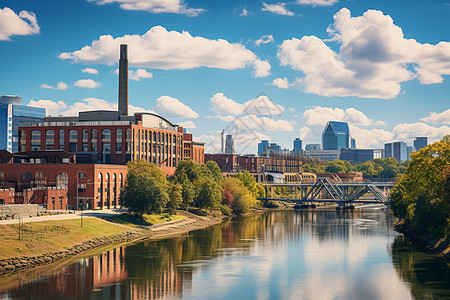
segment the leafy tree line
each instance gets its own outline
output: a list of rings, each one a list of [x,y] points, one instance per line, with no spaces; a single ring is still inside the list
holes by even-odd
[[[405,173],[399,178],[398,182],[391,192],[391,203],[394,214],[400,218],[408,221],[416,230],[436,235],[450,233],[450,135],[446,135],[441,141],[432,144],[411,155],[412,159]]]
[[[313,163],[303,165],[303,172],[322,173],[339,173],[362,172],[364,177],[379,178],[395,178],[399,174],[403,174],[406,170],[408,162],[399,163],[394,157],[390,157],[383,159],[376,159],[372,161],[368,161],[352,165],[350,162],[341,160],[335,160],[322,165]]]
[[[120,203],[136,215],[155,213],[160,213],[164,210],[171,212],[176,209],[186,209],[193,207],[204,209],[220,209],[224,214],[237,213],[244,213],[257,204],[256,198],[264,195],[264,188],[246,171],[237,174],[236,178],[232,177],[223,178],[220,168],[214,161],[209,161],[204,165],[199,165],[190,160],[180,161],[174,175],[167,178],[162,170],[153,163],[143,160],[127,162],[128,170],[127,183],[120,196]]]

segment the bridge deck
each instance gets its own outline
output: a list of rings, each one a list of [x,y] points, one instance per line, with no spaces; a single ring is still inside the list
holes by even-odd
[[[393,182],[367,182],[365,183],[333,183],[337,186],[342,187],[364,187],[362,186],[372,185],[378,187],[387,187],[391,188],[394,187],[395,183]],[[302,184],[296,183],[272,183],[270,184],[267,183],[262,185],[268,186],[289,187],[311,187],[315,186],[315,183]]]

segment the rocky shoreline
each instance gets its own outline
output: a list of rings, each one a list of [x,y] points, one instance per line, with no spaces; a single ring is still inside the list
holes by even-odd
[[[149,226],[141,226],[135,229],[126,231],[116,235],[97,238],[92,239],[75,245],[69,249],[57,252],[47,253],[34,256],[23,256],[5,259],[0,260],[0,275],[7,276],[26,270],[54,263],[62,260],[67,259],[94,249],[113,244],[128,243],[135,242],[139,240],[146,239],[153,240],[166,238],[179,235],[194,230],[202,229],[222,222],[223,218],[205,217],[200,217],[192,214],[186,213],[187,218],[181,220],[170,222]]]
[[[450,237],[441,236],[435,237],[426,234],[420,233],[412,227],[409,223],[404,220],[398,220],[394,225],[394,229],[398,232],[403,234],[409,239],[418,243],[423,246],[423,247],[440,255],[447,261],[450,262]]]

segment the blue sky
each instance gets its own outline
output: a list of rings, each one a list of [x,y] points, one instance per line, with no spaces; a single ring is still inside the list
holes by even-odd
[[[116,73],[120,43],[128,43],[130,68],[129,97],[133,112],[145,110],[157,112],[175,123],[185,125],[200,140],[207,143],[209,152],[218,149],[218,136],[222,129],[238,132],[236,149],[240,152],[254,152],[259,138],[266,138],[292,149],[292,140],[300,136],[306,143],[320,143],[320,135],[327,120],[348,121],[359,148],[377,148],[390,141],[403,140],[411,144],[415,136],[429,136],[431,141],[439,139],[450,131],[450,0],[418,1],[295,0],[288,2],[261,1],[151,0],[53,0],[37,1],[13,0],[0,2],[0,37],[1,61],[0,94],[20,95],[24,104],[46,107],[50,115],[72,115],[81,110],[116,108],[118,79]]]

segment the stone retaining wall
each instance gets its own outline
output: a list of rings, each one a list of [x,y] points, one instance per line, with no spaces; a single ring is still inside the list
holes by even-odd
[[[0,220],[11,219],[27,218],[31,217],[35,217],[45,212],[46,212],[45,208],[36,204],[15,204],[13,205],[0,205]]]
[[[43,265],[52,263],[57,261],[77,254],[86,251],[102,246],[114,243],[126,242],[134,240],[142,236],[141,232],[134,230],[130,230],[113,236],[92,239],[76,245],[68,250],[34,256],[22,256],[22,257],[0,260],[0,275],[14,272],[25,269],[32,268]]]

